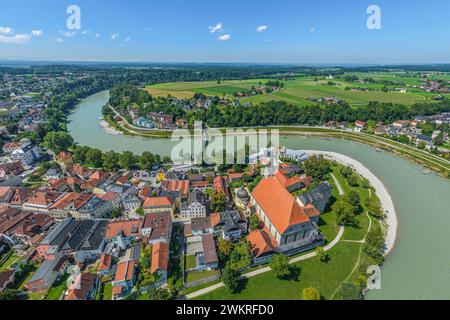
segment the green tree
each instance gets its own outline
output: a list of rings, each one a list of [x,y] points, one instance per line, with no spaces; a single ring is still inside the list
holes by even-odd
[[[150,152],[144,152],[139,158],[139,168],[142,170],[150,170],[151,168],[155,163],[154,161],[155,161],[154,155]]]
[[[210,200],[211,200],[210,203],[211,210],[214,212],[221,212],[225,210],[226,208],[226,197],[225,193],[221,192],[215,192],[211,195]]]
[[[119,165],[118,164],[119,158],[119,154],[113,151],[108,151],[108,152],[102,154],[103,167],[105,170],[110,172],[115,170]]]
[[[288,259],[285,255],[281,254],[276,254],[271,257],[269,261],[269,266],[276,277],[280,279],[288,277],[291,273],[291,272]]]
[[[261,229],[261,223],[257,215],[255,214],[254,214],[250,217],[250,221],[249,226],[250,231],[253,231]]]
[[[345,197],[346,201],[347,201],[352,205],[354,213],[358,212],[361,204],[360,202],[361,202],[360,196],[358,192],[354,190],[350,190]]]
[[[223,261],[225,261],[230,255],[233,251],[233,244],[229,241],[226,240],[222,238],[220,238],[218,242],[218,252],[219,258]]]
[[[312,287],[308,287],[308,288],[303,289],[302,294],[302,300],[321,300],[321,296],[320,291],[316,288]]]
[[[45,135],[43,143],[44,146],[51,150],[56,154],[62,151],[67,151],[69,147],[73,146],[73,139],[68,133],[61,131],[57,132],[49,132]]]
[[[326,175],[329,173],[330,169],[330,165],[329,161],[325,159],[322,155],[318,156],[313,156],[308,159],[304,161],[304,165],[305,173],[309,176],[313,177],[316,180],[321,181],[325,180]]]
[[[240,276],[239,272],[231,268],[227,267],[225,267],[223,274],[223,281],[225,285],[232,293],[236,292],[236,291],[239,286],[239,280]]]
[[[102,152],[98,149],[93,149],[92,147],[86,154],[86,165],[87,165],[93,168],[98,168],[102,167],[103,163],[103,156]]]
[[[353,174],[347,177],[347,181],[350,186],[354,187],[358,186],[358,182],[357,177]]]
[[[120,165],[122,169],[133,169],[133,168],[135,165],[136,161],[135,157],[133,153],[129,151],[126,151],[122,153],[119,158],[119,165]]]
[[[144,210],[142,206],[140,206],[140,207],[136,209],[136,214],[141,215],[139,216],[144,216],[145,212],[144,214]]]
[[[354,210],[351,204],[343,198],[340,198],[336,203],[334,209],[337,215],[337,221],[339,225],[350,226],[355,226],[358,224],[356,219]]]

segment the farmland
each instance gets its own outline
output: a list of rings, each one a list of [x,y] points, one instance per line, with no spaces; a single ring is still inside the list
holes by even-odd
[[[422,79],[417,75],[412,75],[400,72],[378,72],[376,73],[350,73],[336,78],[305,76],[296,77],[284,81],[284,88],[274,92],[254,95],[241,98],[242,103],[250,102],[259,103],[274,100],[281,100],[289,103],[302,105],[311,103],[311,99],[315,99],[327,97],[336,97],[347,102],[354,107],[366,105],[371,101],[388,102],[409,105],[419,102],[430,100],[437,95],[412,86],[421,84]],[[270,79],[254,79],[250,80],[215,81],[195,82],[165,83],[149,86],[145,89],[154,96],[164,96],[171,95],[178,98],[191,98],[196,93],[202,93],[206,95],[233,98],[233,93],[249,90],[253,87],[263,85]],[[345,81],[344,76],[353,75],[361,79],[370,78],[376,81],[375,83],[358,83]],[[391,90],[387,92],[382,91],[384,84],[380,81],[398,82],[402,85],[386,85]],[[437,75],[427,79],[450,80],[450,75]],[[364,87],[371,91],[353,91],[348,88]],[[407,92],[394,92],[395,88],[406,89]]]

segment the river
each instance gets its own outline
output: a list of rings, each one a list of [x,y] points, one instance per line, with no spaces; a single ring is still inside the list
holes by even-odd
[[[396,245],[383,266],[381,275],[382,289],[369,291],[367,299],[450,299],[450,182],[435,174],[424,175],[422,167],[388,152],[378,152],[372,147],[352,141],[314,137],[282,136],[281,145],[296,149],[332,151],[346,155],[359,161],[374,173],[383,183],[391,194],[398,217],[398,228]],[[130,151],[137,153],[148,151],[168,156],[174,143],[166,139],[148,139],[124,136],[116,136],[105,133],[100,126],[101,108],[108,99],[109,93],[105,91],[83,100],[69,117],[70,122],[68,128],[77,143],[101,149],[101,150]]]

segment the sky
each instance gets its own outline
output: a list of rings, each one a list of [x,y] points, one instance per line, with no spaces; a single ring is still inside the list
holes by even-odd
[[[99,61],[150,62],[189,62],[327,64],[391,64],[450,63],[450,0],[339,0],[270,0],[234,0],[220,1],[208,0],[130,0],[126,1],[110,0],[0,0],[0,59],[5,60]],[[373,15],[366,12],[370,5],[376,5],[380,10],[380,29],[369,30],[366,20]],[[69,16],[67,10],[73,4],[80,9],[80,29],[69,29],[67,23]]]

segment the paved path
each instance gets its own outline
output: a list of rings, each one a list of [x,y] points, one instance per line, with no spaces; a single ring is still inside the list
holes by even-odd
[[[192,299],[203,295],[213,291],[224,286],[223,282],[207,287],[186,295],[186,299]],[[324,251],[328,251],[332,249],[341,239],[345,231],[345,227],[341,226],[339,230],[337,235],[334,240],[324,247]],[[317,252],[312,252],[290,259],[288,263],[292,264],[307,260],[317,256]],[[255,270],[242,275],[242,278],[249,278],[271,271],[271,267],[265,267],[260,269]],[[340,195],[345,194],[339,182],[333,174],[332,176],[334,181],[338,189]]]

